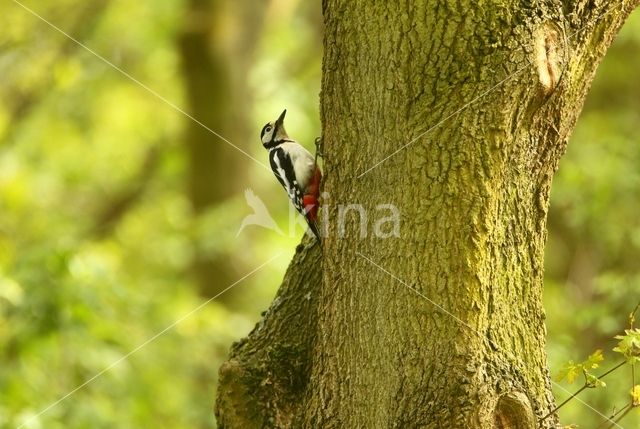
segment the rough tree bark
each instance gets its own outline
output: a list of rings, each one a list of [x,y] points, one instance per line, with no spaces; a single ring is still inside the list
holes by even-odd
[[[554,406],[544,351],[545,331],[542,298],[543,255],[550,184],[598,64],[615,35],[638,0],[517,1],[513,0],[440,2],[427,0],[398,3],[384,1],[324,0],[325,46],[321,100],[325,158],[324,209],[330,230],[322,248],[299,246],[274,303],[250,335],[233,346],[229,360],[221,367],[216,411],[219,427],[395,428],[553,428],[554,418],[539,422]],[[371,235],[360,237],[359,220],[351,217],[341,239],[335,223],[339,205],[361,203],[371,214],[379,203],[393,203],[402,211],[401,237],[382,240]],[[367,170],[390,155],[381,165]]]

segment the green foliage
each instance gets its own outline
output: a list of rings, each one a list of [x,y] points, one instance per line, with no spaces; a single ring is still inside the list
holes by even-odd
[[[565,380],[571,385],[579,375],[584,375],[585,379],[585,384],[589,387],[605,387],[606,384],[588,371],[599,367],[601,362],[605,360],[602,352],[599,348],[584,361],[576,364],[573,360],[568,361],[559,372],[555,380],[559,382]]]
[[[614,337],[620,341],[613,351],[623,354],[623,355],[629,364],[640,363],[640,329],[631,329],[625,330],[625,335],[618,335]]]
[[[215,428],[213,412],[217,371],[233,342],[248,333],[270,301],[299,237],[282,237],[254,227],[235,237],[243,217],[250,213],[241,193],[196,217],[184,188],[189,167],[184,134],[188,118],[14,3],[4,1],[0,6],[0,171],[0,428],[14,429],[25,422],[24,428]],[[23,3],[176,105],[188,111],[177,41],[184,30],[188,3],[181,0],[150,1],[63,0]],[[284,30],[276,37],[266,30],[257,34],[262,40],[250,72],[255,82],[294,82],[286,91],[290,99],[307,100],[302,106],[287,104],[292,112],[313,112],[313,120],[301,113],[304,129],[296,130],[301,139],[312,142],[317,132],[317,100],[321,51],[310,48],[315,34],[308,23],[310,7],[288,1],[286,17],[281,3],[269,12],[280,15]],[[223,249],[233,253],[229,263],[237,270],[235,281],[283,249],[287,251],[280,259],[233,287],[240,297],[235,304],[200,296],[191,269],[196,248],[211,258]],[[277,183],[250,160],[242,163],[241,187],[252,187],[264,201],[273,200],[282,228],[288,205]],[[264,110],[250,120],[255,141],[238,143],[260,160],[265,155],[257,137],[266,111],[279,112],[285,101],[261,87],[265,93],[252,100]],[[281,39],[296,41],[289,49],[278,50],[285,65],[298,49],[313,53],[296,75],[283,76],[263,65]],[[217,37],[231,45],[234,33],[245,29],[220,27]],[[132,202],[119,213],[121,200],[135,190]],[[243,100],[222,100],[226,109],[232,102],[251,112]],[[154,167],[145,173],[145,166],[155,153]],[[233,6],[215,12],[234,13]],[[220,142],[211,134],[212,145]],[[234,151],[221,145],[219,151]]]

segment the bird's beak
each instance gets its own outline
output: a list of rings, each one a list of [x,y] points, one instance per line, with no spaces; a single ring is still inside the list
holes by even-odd
[[[281,114],[276,121],[276,125],[277,123],[280,127],[282,125],[286,114],[286,108]]]

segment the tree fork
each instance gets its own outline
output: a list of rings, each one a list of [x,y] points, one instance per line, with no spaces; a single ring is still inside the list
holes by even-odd
[[[233,346],[229,360],[221,367],[216,412],[220,428],[296,427],[353,428],[361,427],[552,428],[556,419],[538,420],[554,408],[544,349],[545,335],[542,282],[546,220],[551,181],[598,64],[625,19],[639,1],[508,1],[447,3],[417,0],[406,4],[357,0],[324,0],[325,34],[321,101],[325,160],[325,191],[332,195],[327,218],[335,220],[338,204],[361,203],[368,211],[381,203],[394,203],[402,213],[401,237],[382,240],[375,237],[359,238],[359,219],[349,219],[344,240],[332,224],[322,247],[299,247],[272,306],[248,338]]]

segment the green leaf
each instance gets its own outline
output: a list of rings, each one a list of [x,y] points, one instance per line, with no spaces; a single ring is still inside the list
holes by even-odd
[[[589,369],[595,369],[599,367],[599,365],[604,359],[603,353],[601,349],[599,349],[589,356],[587,360],[583,363],[583,367]]]
[[[581,367],[572,360],[568,361],[558,373],[556,377],[556,381],[560,382],[566,379],[569,384],[573,383],[579,374]]]
[[[623,354],[628,363],[632,364],[640,362],[640,328],[625,330],[625,335],[619,335],[614,337],[620,340],[617,346],[612,351]]]
[[[632,398],[632,406],[639,406],[640,404],[640,385],[636,385],[630,390],[630,394]]]
[[[586,379],[585,381],[588,387],[603,387],[606,385],[596,377],[588,373],[588,370],[598,368],[604,359],[603,353],[600,348],[593,353],[583,362],[577,363],[572,360],[565,364],[556,376],[556,381],[561,381],[566,379],[568,383],[573,383],[579,375],[580,373],[584,373]]]

